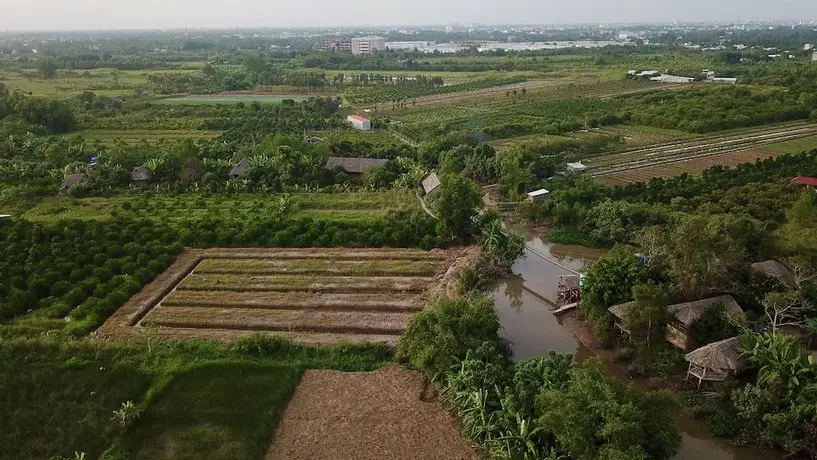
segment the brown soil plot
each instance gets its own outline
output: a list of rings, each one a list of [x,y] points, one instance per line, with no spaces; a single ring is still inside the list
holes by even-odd
[[[469,443],[458,434],[455,422],[438,401],[425,401],[423,397],[427,382],[421,374],[395,365],[375,372],[350,373],[322,370],[306,371],[289,404],[266,456],[267,460],[321,459],[326,460],[385,460],[475,460],[479,458]]]
[[[269,332],[307,343],[359,342],[368,341],[396,344],[413,313],[422,309],[427,302],[428,290],[447,280],[446,272],[465,250],[353,249],[274,249],[227,249],[187,250],[163,273],[119,309],[95,334],[102,337],[115,338],[144,334],[159,338],[192,337],[230,340],[252,333]]]

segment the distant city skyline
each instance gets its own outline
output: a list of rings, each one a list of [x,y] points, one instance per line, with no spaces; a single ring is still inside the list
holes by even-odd
[[[3,0],[0,28],[12,31],[152,29],[211,28],[359,27],[461,24],[581,24],[701,22],[792,21],[817,21],[817,0],[785,0],[774,2],[763,0],[688,0],[684,2],[659,2],[644,0],[445,0],[380,1],[374,0],[230,0],[35,0],[21,1]]]

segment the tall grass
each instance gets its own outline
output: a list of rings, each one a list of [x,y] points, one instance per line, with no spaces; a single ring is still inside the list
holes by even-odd
[[[258,459],[270,442],[284,406],[305,369],[324,368],[352,371],[364,371],[378,369],[390,359],[388,348],[381,345],[339,345],[331,347],[302,346],[274,337],[249,336],[230,345],[196,340],[156,342],[148,345],[145,338],[109,344],[90,342],[57,342],[41,340],[0,341],[0,457],[12,459],[46,459],[57,456],[73,457],[74,451],[87,453],[87,458],[97,458],[108,449],[107,459],[156,458],[249,458]],[[142,410],[142,416],[128,429],[112,418],[113,412],[130,399]]]

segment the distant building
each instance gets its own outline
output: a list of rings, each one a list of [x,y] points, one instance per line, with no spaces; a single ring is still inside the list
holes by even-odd
[[[388,163],[388,159],[364,158],[355,158],[333,157],[329,157],[325,169],[332,170],[339,168],[343,170],[347,173],[354,176],[360,176],[367,170],[377,167],[383,166]]]
[[[810,51],[814,49],[814,45],[812,44],[805,44],[803,48],[804,51]]]
[[[352,41],[350,38],[336,37],[326,37],[321,41],[320,46],[321,51],[328,52],[352,52]]]
[[[349,115],[346,120],[353,125],[356,129],[363,131],[368,131],[372,129],[370,120],[362,116],[358,115]]]
[[[769,260],[752,264],[751,267],[769,277],[776,279],[785,286],[790,289],[797,289],[798,287],[797,281],[794,275],[790,269],[781,263],[775,260]]]
[[[817,187],[817,178],[808,177],[804,176],[798,176],[791,180],[791,183],[799,185],[803,185],[809,187]]]
[[[249,173],[252,167],[251,163],[249,159],[245,157],[241,160],[233,167],[229,173],[229,179],[238,179],[246,177]]]
[[[650,81],[665,83],[692,83],[695,79],[691,77],[676,76],[670,75],[661,75],[659,76],[651,77]]]
[[[582,172],[586,170],[588,168],[580,162],[574,162],[572,163],[567,163],[567,168],[568,172]]]
[[[549,191],[545,189],[541,189],[527,193],[527,201],[534,203],[539,203],[546,202],[549,198]]]
[[[702,70],[702,74],[708,82],[724,83],[731,84],[737,84],[737,78],[725,77],[716,77],[715,72],[707,69]]]
[[[384,37],[371,36],[367,37],[351,38],[351,52],[356,55],[362,55],[375,54],[386,49],[386,42]]]
[[[812,62],[817,62],[817,52],[814,52],[812,56]]]
[[[4,220],[12,218],[11,217],[11,215],[5,214],[0,214],[0,220]]]
[[[441,183],[439,176],[435,172],[431,172],[427,177],[423,179],[422,184],[425,195],[427,196],[431,195],[435,193],[440,189]]]

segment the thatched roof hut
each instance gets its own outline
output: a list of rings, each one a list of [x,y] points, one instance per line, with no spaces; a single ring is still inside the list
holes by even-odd
[[[131,174],[131,180],[135,182],[148,182],[153,179],[153,175],[149,169],[144,165],[142,165],[135,168],[134,169]]]
[[[668,311],[673,318],[681,325],[687,328],[697,319],[701,316],[706,309],[718,302],[722,302],[725,306],[727,316],[732,317],[737,315],[741,315],[744,313],[739,305],[731,295],[720,296],[691,302],[683,303],[669,306]]]
[[[241,160],[233,167],[229,173],[229,179],[237,179],[246,177],[249,173],[252,166],[249,158],[246,157]]]
[[[734,337],[703,346],[685,355],[685,359],[689,364],[687,379],[691,376],[698,378],[698,387],[703,380],[714,381],[722,381],[731,376],[737,375],[745,368],[746,364],[740,354],[740,337]]]
[[[751,265],[752,268],[764,274],[769,277],[777,279],[780,282],[785,286],[792,289],[797,289],[797,284],[796,279],[791,270],[781,263],[775,260],[769,260],[761,262],[755,263]]]
[[[690,343],[687,331],[694,321],[700,317],[706,309],[718,302],[722,302],[725,307],[726,315],[731,318],[743,315],[743,311],[733,297],[729,295],[725,295],[707,299],[668,306],[667,310],[671,318],[667,328],[667,341],[685,350],[689,347]],[[626,333],[630,333],[623,324],[627,314],[635,305],[635,301],[609,307],[608,311],[617,318],[616,327]]]
[[[422,184],[425,195],[429,195],[437,191],[441,185],[441,181],[439,177],[435,172],[432,172],[422,180]]]
[[[69,192],[72,188],[77,186],[81,184],[85,179],[84,174],[77,173],[66,175],[59,189],[60,193],[65,193]]]
[[[329,170],[340,168],[350,174],[360,174],[369,169],[382,166],[388,163],[388,159],[366,158],[356,158],[334,157],[329,157],[325,168]]]

